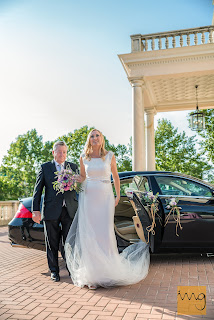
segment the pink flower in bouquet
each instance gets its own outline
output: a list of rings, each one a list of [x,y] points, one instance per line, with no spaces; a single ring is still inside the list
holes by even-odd
[[[70,188],[71,187],[67,184],[65,188],[64,186],[64,191],[68,191]]]
[[[70,181],[68,181],[67,184],[67,186],[71,187],[73,183]]]

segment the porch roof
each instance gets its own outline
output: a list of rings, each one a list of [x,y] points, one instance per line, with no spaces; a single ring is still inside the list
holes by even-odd
[[[132,46],[132,53],[118,55],[124,68],[130,82],[134,80],[140,79],[144,81],[145,91],[145,110],[154,109],[158,112],[189,110],[195,109],[196,105],[196,98],[195,85],[198,85],[198,95],[199,109],[214,108],[214,25],[210,26],[165,32],[155,34],[141,35],[135,35],[131,36]]]

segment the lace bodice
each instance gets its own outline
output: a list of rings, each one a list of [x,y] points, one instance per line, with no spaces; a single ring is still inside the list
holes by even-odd
[[[86,179],[89,181],[91,180],[106,181],[110,181],[111,173],[111,161],[113,154],[112,150],[111,152],[110,150],[105,157],[105,161],[101,158],[93,158],[90,160],[86,160],[85,156],[83,153],[82,157],[85,168],[86,175]]]

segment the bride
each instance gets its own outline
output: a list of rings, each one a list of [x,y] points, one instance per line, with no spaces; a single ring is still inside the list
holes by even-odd
[[[120,182],[117,170],[116,161],[115,157],[112,151],[106,151],[104,138],[100,130],[94,129],[88,135],[84,151],[80,158],[80,173],[79,180],[82,184],[83,190],[79,195],[79,206],[66,240],[65,246],[66,262],[74,285],[81,287],[87,286],[91,289],[95,289],[99,286],[106,287],[120,285],[127,285],[136,283],[145,278],[148,272],[150,259],[148,246],[140,240],[136,243],[129,246],[120,254],[118,252],[116,239],[114,231],[114,213],[120,199]],[[117,195],[115,200],[111,183],[111,172],[113,177],[115,189]]]

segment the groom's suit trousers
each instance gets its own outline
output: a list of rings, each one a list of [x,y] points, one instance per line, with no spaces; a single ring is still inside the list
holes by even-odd
[[[65,260],[64,245],[67,235],[71,225],[72,221],[67,211],[67,208],[64,206],[58,219],[56,220],[45,220],[44,223],[45,239],[47,256],[48,264],[50,271],[59,273],[58,258],[58,254],[60,242],[62,239],[61,253],[64,260]]]

